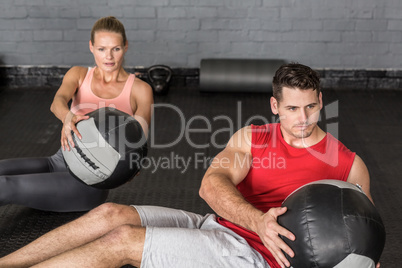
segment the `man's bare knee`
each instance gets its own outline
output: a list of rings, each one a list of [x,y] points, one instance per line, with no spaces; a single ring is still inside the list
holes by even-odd
[[[122,225],[116,228],[104,237],[106,244],[115,252],[119,252],[120,255],[119,258],[122,261],[121,265],[130,264],[136,266],[140,264],[142,256],[143,249],[145,238],[145,228],[127,224],[126,225]]]
[[[140,226],[141,222],[138,213],[135,208],[130,206],[113,203],[104,203],[91,211],[90,213],[95,217],[102,219],[106,221],[115,227],[122,225],[129,224]]]

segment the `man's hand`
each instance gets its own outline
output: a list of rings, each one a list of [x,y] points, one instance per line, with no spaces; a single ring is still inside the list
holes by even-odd
[[[294,253],[291,249],[279,236],[280,235],[284,236],[293,241],[295,240],[295,236],[289,231],[277,223],[278,216],[282,215],[287,211],[287,207],[280,207],[278,208],[271,208],[268,212],[264,214],[259,222],[257,233],[261,239],[263,243],[273,255],[278,263],[282,267],[289,267],[290,265],[289,261],[286,258],[282,251],[286,252],[290,257],[294,257]]]
[[[89,116],[83,115],[76,115],[71,112],[69,112],[66,116],[64,121],[63,126],[61,133],[61,145],[63,150],[66,150],[70,151],[69,142],[73,148],[75,145],[73,141],[72,135],[71,132],[72,131],[76,134],[79,139],[83,139],[81,135],[76,127],[76,125],[79,121],[84,120],[89,118]]]

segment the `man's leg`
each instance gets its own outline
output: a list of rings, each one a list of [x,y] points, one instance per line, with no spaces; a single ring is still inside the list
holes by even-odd
[[[96,208],[74,221],[55,229],[15,252],[8,255],[0,259],[0,267],[26,267],[34,265],[61,254],[96,240],[120,226],[129,224],[135,226],[141,226],[141,221],[137,212],[133,207],[115,204],[107,203]]]
[[[206,268],[204,267],[242,267],[265,268],[269,267],[262,255],[249,246],[246,240],[217,222],[215,215],[201,215],[180,210],[160,207],[146,206],[136,206],[137,211],[141,217],[143,226],[146,226],[146,238],[142,255],[141,264],[145,267]]]
[[[36,268],[55,267],[69,267],[73,268],[92,267],[103,268],[116,267],[120,267],[124,265],[130,264],[140,268],[145,238],[145,228],[131,225],[126,225],[119,227],[102,237],[94,241],[82,246],[61,254],[37,265],[32,266]]]

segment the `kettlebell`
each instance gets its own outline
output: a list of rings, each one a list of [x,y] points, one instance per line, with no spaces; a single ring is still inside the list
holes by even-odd
[[[152,88],[155,94],[163,95],[168,93],[169,88],[169,83],[172,75],[172,71],[170,67],[163,65],[154,65],[149,68],[147,72],[148,77]]]

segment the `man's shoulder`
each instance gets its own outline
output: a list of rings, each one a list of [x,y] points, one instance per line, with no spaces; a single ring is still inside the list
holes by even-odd
[[[343,152],[348,154],[353,153],[350,149],[337,138],[330,133],[328,131],[326,136],[327,138],[327,143],[337,147],[338,151]]]
[[[279,123],[266,123],[268,124],[259,125],[255,125],[253,124],[249,126],[252,131],[258,133],[267,133],[271,132],[279,127]]]

